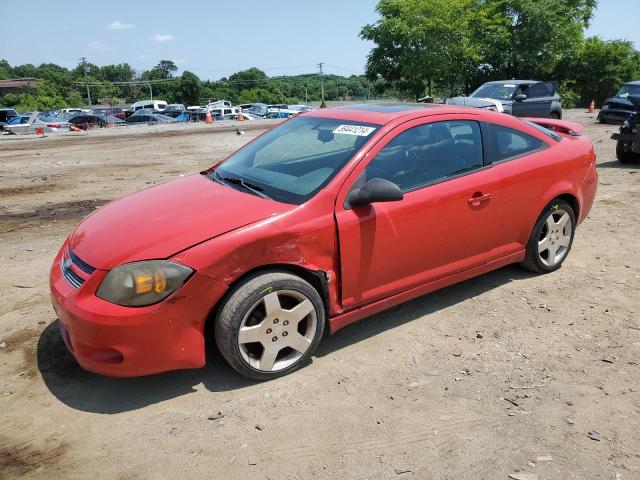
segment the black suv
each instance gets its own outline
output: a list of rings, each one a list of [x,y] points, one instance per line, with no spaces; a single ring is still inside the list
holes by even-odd
[[[612,139],[617,140],[616,155],[618,159],[621,163],[631,163],[640,161],[640,95],[629,95],[627,99],[634,110],[623,123],[620,128],[620,132],[612,135]]]
[[[607,99],[597,118],[600,123],[623,123],[629,116],[635,112],[635,108],[629,98],[630,95],[640,95],[640,81],[635,81],[624,84],[615,96]]]

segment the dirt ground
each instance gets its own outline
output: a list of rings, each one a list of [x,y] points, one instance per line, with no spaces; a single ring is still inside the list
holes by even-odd
[[[565,116],[584,123],[597,148],[600,179],[598,198],[589,218],[579,227],[572,252],[561,270],[546,276],[536,276],[512,266],[423,297],[355,324],[325,339],[310,365],[287,377],[265,383],[247,382],[228,367],[217,352],[211,352],[207,368],[134,379],[109,379],[82,371],[64,348],[49,299],[47,275],[53,257],[72,227],[93,209],[118,196],[207,167],[259,133],[248,129],[244,135],[206,127],[37,139],[0,139],[0,366],[0,478],[129,479],[197,478],[222,479],[506,479],[517,471],[535,473],[539,479],[640,479],[640,267],[639,244],[640,166],[621,166],[614,158],[615,143],[608,138],[617,127],[595,124],[595,115],[570,110]]]

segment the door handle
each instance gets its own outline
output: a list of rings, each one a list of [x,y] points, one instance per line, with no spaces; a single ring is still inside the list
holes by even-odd
[[[492,195],[488,193],[484,194],[480,192],[475,192],[472,197],[468,199],[468,202],[470,206],[474,207],[478,207],[484,203],[488,202],[492,199]]]

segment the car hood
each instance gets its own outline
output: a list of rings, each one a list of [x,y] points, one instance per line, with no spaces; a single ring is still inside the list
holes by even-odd
[[[116,200],[98,209],[81,223],[70,237],[69,244],[74,253],[85,262],[95,268],[109,270],[121,264],[141,260],[167,258],[194,245],[273,215],[292,210],[295,206],[264,199],[217,183],[203,175],[191,175],[186,177],[165,183]]]
[[[614,106],[617,108],[632,110],[634,110],[634,106],[628,99],[620,97],[612,97],[605,100],[605,105]]]
[[[483,108],[493,106],[497,108],[505,107],[503,106],[511,105],[512,102],[508,101],[503,101],[489,98],[467,97],[460,96],[449,99],[448,103],[454,105],[461,106],[465,106],[477,108]]]

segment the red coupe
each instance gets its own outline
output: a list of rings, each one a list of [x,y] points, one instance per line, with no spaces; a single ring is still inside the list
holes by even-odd
[[[301,115],[271,129],[208,170],[135,193],[104,206],[84,220],[67,239],[55,259],[50,276],[52,298],[62,336],[78,363],[87,370],[110,376],[136,376],[205,365],[205,332],[211,331],[224,358],[240,373],[259,380],[288,374],[308,361],[328,328],[332,333],[357,320],[437,289],[515,262],[540,274],[557,270],[569,254],[577,225],[585,219],[594,201],[598,180],[592,143],[580,133],[580,125],[549,119],[528,121],[489,111],[450,106],[362,105],[320,110]]]

